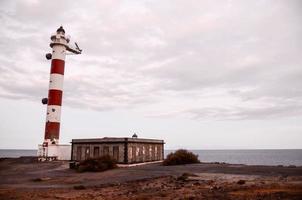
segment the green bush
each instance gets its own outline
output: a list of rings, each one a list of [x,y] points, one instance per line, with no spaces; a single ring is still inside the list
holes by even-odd
[[[188,151],[184,149],[179,149],[173,153],[173,152],[167,155],[166,159],[164,160],[163,165],[178,165],[187,164],[200,163],[199,158],[198,160],[198,155],[193,154],[193,153]]]
[[[84,172],[88,171],[93,172],[98,172],[116,168],[117,166],[117,161],[110,156],[109,155],[105,155],[98,158],[91,158],[80,162],[78,166],[76,168],[78,172]]]

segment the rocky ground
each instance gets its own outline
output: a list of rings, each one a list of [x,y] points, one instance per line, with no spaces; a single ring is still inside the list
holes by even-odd
[[[2,159],[0,162],[0,199],[20,199],[24,200],[35,199],[302,199],[302,167],[288,166],[256,166],[238,165],[214,163],[204,163],[191,165],[173,166],[163,166],[159,164],[154,164],[139,166],[128,168],[121,168],[99,173],[78,173],[72,170],[68,169],[68,162],[62,162],[36,163],[26,159]]]

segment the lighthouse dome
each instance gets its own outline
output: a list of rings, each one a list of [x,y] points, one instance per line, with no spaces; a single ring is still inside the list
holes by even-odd
[[[57,29],[57,33],[62,32],[65,34],[65,31],[63,27],[61,26]]]

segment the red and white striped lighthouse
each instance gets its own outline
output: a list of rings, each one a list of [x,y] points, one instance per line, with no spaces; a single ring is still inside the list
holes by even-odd
[[[47,109],[45,129],[44,139],[42,152],[39,152],[45,157],[49,156],[49,146],[54,145],[59,145],[60,124],[62,101],[63,89],[64,73],[66,52],[68,51],[75,54],[80,54],[82,50],[78,46],[75,42],[76,48],[69,47],[70,38],[65,36],[65,31],[62,26],[57,29],[55,34],[51,35],[51,41],[50,46],[52,49],[52,53],[46,54],[46,58],[51,60],[50,79],[49,83],[48,98],[42,99],[42,103],[47,105]],[[56,152],[51,153],[56,154]],[[52,155],[50,156],[56,156]]]
[[[51,144],[58,144],[60,129],[60,122],[62,101],[63,89],[64,72],[66,52],[67,40],[65,37],[65,32],[62,26],[57,30],[56,34],[51,36],[51,40],[50,47],[52,47],[52,59],[51,63],[50,76],[48,96],[47,111],[45,128],[44,143]]]

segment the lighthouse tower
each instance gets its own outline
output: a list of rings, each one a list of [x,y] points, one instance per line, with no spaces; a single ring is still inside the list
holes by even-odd
[[[65,145],[59,144],[60,129],[62,100],[65,62],[66,52],[70,52],[74,54],[80,54],[82,50],[78,46],[75,42],[76,48],[73,48],[69,45],[70,39],[69,37],[65,36],[65,31],[62,26],[57,29],[55,34],[51,35],[51,41],[50,46],[52,49],[52,53],[46,54],[46,58],[51,61],[50,77],[48,94],[48,98],[43,98],[42,103],[47,105],[46,121],[45,126],[44,141],[42,145],[39,145],[38,154],[39,160],[70,160],[71,149],[70,145]]]

